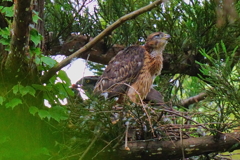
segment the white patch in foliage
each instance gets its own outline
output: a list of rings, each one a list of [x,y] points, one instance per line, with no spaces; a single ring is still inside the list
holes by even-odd
[[[103,92],[105,93],[101,93],[101,95],[106,99],[104,100],[108,99],[108,92]]]

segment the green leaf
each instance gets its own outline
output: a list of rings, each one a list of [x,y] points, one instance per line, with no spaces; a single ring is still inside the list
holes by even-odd
[[[4,45],[9,45],[10,43],[10,39],[2,38],[1,40],[0,38],[0,43]]]
[[[21,85],[19,84],[18,84],[16,85],[12,88],[13,90],[13,92],[15,95],[19,92],[25,88]]]
[[[53,59],[49,57],[41,57],[41,61],[50,67],[53,67],[57,62]]]
[[[57,121],[59,122],[60,120],[64,120],[68,119],[68,117],[66,113],[67,113],[67,112],[66,108],[58,105],[59,106],[54,106],[51,108],[50,108],[49,112],[51,116],[51,118],[52,118]]]
[[[13,12],[13,7],[4,7],[1,12],[6,14],[4,15],[8,17],[13,17],[14,11]]]
[[[18,85],[16,85],[11,89],[13,89],[13,93],[16,95],[17,94],[19,90],[18,89]]]
[[[32,40],[36,46],[37,45],[41,42],[42,37],[38,32],[37,30],[32,29],[30,32],[30,40]]]
[[[214,63],[213,58],[207,54],[205,50],[204,49],[200,49],[199,52],[205,57],[213,63]]]
[[[58,76],[62,81],[66,82],[66,84],[70,86],[71,84],[71,82],[68,76],[65,71],[61,70],[58,72]]]
[[[17,105],[22,104],[22,100],[18,98],[15,98],[13,99],[7,103],[6,104],[6,108],[12,108],[12,109],[17,106]]]
[[[31,47],[30,50],[30,54],[36,56],[35,58],[38,58],[38,61],[40,61],[39,57],[37,56],[41,55],[42,52],[40,48],[39,47],[35,48],[36,47]],[[35,62],[37,62],[36,59]],[[39,64],[38,62],[37,64]]]
[[[22,95],[23,96],[27,94],[27,93],[35,97],[35,94],[36,92],[34,88],[30,86],[27,86],[23,88],[20,90],[20,92]]]
[[[41,60],[37,55],[35,58],[35,62],[37,65],[41,64]]]
[[[26,86],[25,88],[28,92],[29,94],[35,97],[35,94],[36,92],[34,88],[30,86]]]
[[[33,22],[37,24],[39,19],[40,20],[42,19],[38,16],[39,14],[39,13],[33,10],[34,15],[33,16],[32,18]]]
[[[39,110],[37,107],[33,106],[32,105],[29,109],[29,112],[33,115],[35,115]]]
[[[45,118],[49,118],[47,119],[50,120],[51,116],[47,110],[40,110],[39,109],[38,114],[41,119]]]
[[[5,100],[5,98],[1,96],[0,97],[0,105],[2,105]]]
[[[58,98],[63,99],[67,97],[68,97],[68,92],[66,90],[70,88],[68,87],[66,87],[66,85],[62,83],[58,82],[55,84],[56,90],[57,88]]]
[[[224,53],[227,53],[227,50],[225,45],[223,41],[221,41],[221,46],[223,50]]]

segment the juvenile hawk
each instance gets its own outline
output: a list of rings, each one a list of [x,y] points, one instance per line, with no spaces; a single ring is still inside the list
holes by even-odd
[[[94,89],[94,93],[100,93],[104,95],[108,98],[117,97],[121,98],[126,97],[123,95],[127,95],[131,101],[135,103],[139,103],[140,99],[144,99],[148,94],[150,90],[154,80],[156,76],[160,75],[163,65],[163,58],[162,53],[167,43],[167,41],[171,36],[162,32],[157,32],[149,35],[147,38],[145,45],[141,46],[137,45],[128,47],[117,54],[109,63],[102,75],[99,79]]]

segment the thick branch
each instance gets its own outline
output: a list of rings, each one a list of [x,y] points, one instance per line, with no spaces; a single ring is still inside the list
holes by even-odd
[[[128,142],[129,151],[119,151],[114,155],[118,156],[117,155],[121,157],[116,159],[125,159],[123,160],[130,159],[137,159],[146,160],[150,159],[152,160],[167,159],[182,158],[184,152],[184,157],[188,157],[217,152],[234,151],[232,150],[240,149],[240,144],[239,146],[240,140],[240,135],[239,131],[234,133],[230,133],[222,134],[219,139],[215,139],[215,137],[213,136],[208,136],[197,138],[191,138],[175,141],[160,141],[156,140],[152,141],[136,141]]]
[[[136,17],[141,14],[151,10],[152,9],[156,7],[163,2],[161,1],[163,0],[158,0],[151,3],[151,4],[139,9],[124,16],[119,19],[111,25],[104,30],[97,36],[91,41],[74,53],[62,61],[54,67],[52,68],[45,74],[43,76],[41,79],[42,82],[46,82],[47,81],[58,71],[70,63],[72,59],[77,57],[81,54],[85,52],[91,48],[98,42],[104,38],[105,36],[109,34],[115,29],[119,26],[126,21]]]
[[[124,49],[124,46],[116,44],[111,47],[112,48],[107,49],[107,47],[104,41],[99,41],[99,42],[95,44],[92,48],[87,51],[82,53],[83,54],[78,55],[78,58],[87,59],[87,57],[89,61],[95,62],[103,64],[108,64],[112,57],[114,57],[119,51]],[[62,55],[69,56],[75,52],[80,48],[82,48],[82,47],[93,39],[92,37],[89,37],[81,35],[76,35],[78,36],[71,36],[65,43],[60,46],[53,46],[50,51],[49,49],[47,52],[44,53],[47,55]]]

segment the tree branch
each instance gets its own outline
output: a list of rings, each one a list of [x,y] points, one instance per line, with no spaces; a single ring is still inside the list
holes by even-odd
[[[178,55],[167,53],[166,52],[162,54],[164,58],[162,74],[175,74],[179,73],[180,74],[184,74],[192,76],[198,76],[199,74],[204,77],[201,73],[199,69],[201,67],[194,61],[201,61],[202,57],[199,57],[199,55],[190,55],[180,54],[183,55],[179,57]],[[90,61],[99,63],[104,64],[108,64],[108,63],[117,53],[125,48],[123,45],[115,44],[110,48],[107,48],[107,47],[104,41],[99,41],[98,43],[94,44],[94,46],[90,49],[82,53],[77,56],[78,58],[87,59],[88,55],[90,55],[88,60]],[[59,46],[54,46],[44,54],[49,55],[62,55],[69,56],[78,50],[78,48],[82,48],[85,44],[89,43],[93,38],[81,35],[76,35],[78,36],[71,36],[63,45]]]
[[[207,95],[207,93],[205,92],[203,92],[195,96],[182,100],[178,105],[178,106],[182,106],[187,108],[188,106],[194,103],[196,103],[200,101],[205,99]]]
[[[48,81],[56,72],[70,63],[72,59],[77,57],[81,54],[85,52],[91,48],[98,42],[105,37],[105,36],[109,34],[115,29],[119,26],[126,21],[134,18],[141,14],[151,10],[152,9],[156,7],[163,2],[161,1],[163,0],[157,0],[152,3],[148,5],[130,13],[122,17],[115,22],[104,30],[97,36],[91,41],[74,53],[68,57],[52,68],[42,76],[40,80],[44,83]]]
[[[88,60],[90,61],[99,63],[104,64],[108,64],[108,63],[111,59],[113,57],[121,50],[123,50],[125,47],[122,45],[114,44],[111,48],[107,49],[107,46],[104,41],[99,41],[99,42],[95,44],[92,48],[85,52],[84,52],[77,56],[78,58],[87,59],[88,55],[90,55]],[[90,42],[93,38],[91,36],[90,38],[86,36],[82,35],[72,35],[66,42],[59,46],[53,46],[50,51],[49,49],[47,52],[44,53],[47,55],[62,55],[69,56],[75,52],[80,48],[81,48],[86,44]]]
[[[231,133],[222,134],[218,140],[213,136],[208,136],[196,138],[192,138],[184,139],[176,141],[158,141],[160,140],[130,141],[128,143],[129,151],[124,150],[120,150],[115,153],[114,156],[118,156],[122,157],[116,159],[125,159],[123,160],[132,159],[137,159],[146,160],[150,159],[152,160],[181,158],[184,150],[184,156],[187,157],[195,156],[199,155],[212,153],[217,152],[223,152],[235,150],[240,148],[240,132],[235,132]],[[112,157],[108,159],[112,159]],[[124,148],[124,146],[121,147]]]

